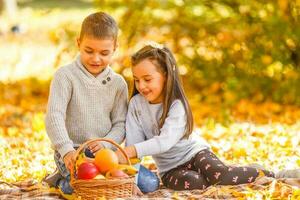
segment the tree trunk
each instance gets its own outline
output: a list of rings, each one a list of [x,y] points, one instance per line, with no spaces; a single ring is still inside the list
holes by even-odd
[[[16,17],[17,13],[17,1],[15,0],[0,0],[0,6],[1,8],[3,4],[3,6],[4,10],[9,17],[13,19]]]

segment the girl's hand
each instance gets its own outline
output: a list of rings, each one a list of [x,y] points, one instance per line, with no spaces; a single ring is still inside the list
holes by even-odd
[[[89,150],[95,155],[96,152],[103,148],[105,147],[101,144],[101,142],[100,141],[96,141],[92,142],[89,144],[88,145]]]
[[[127,161],[123,154],[120,150],[116,150],[115,152],[118,158],[119,164],[127,164]]]
[[[71,171],[76,160],[75,156],[76,152],[75,150],[69,152],[64,156],[63,160],[65,164],[65,165],[70,172],[71,172]]]
[[[124,150],[130,159],[131,158],[136,158],[137,156],[136,150],[134,146],[128,146],[124,148]],[[124,156],[120,150],[117,150],[115,153],[117,154],[119,161],[120,164],[126,164],[127,162],[127,161]]]

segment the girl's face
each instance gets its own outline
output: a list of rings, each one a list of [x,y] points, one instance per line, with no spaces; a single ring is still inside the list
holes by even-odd
[[[132,67],[132,71],[136,88],[140,94],[146,98],[149,102],[154,104],[156,103],[160,103],[163,101],[164,95],[164,87],[166,79],[166,77],[162,72],[158,71],[156,66],[148,59],[145,59],[140,62],[136,65]]]

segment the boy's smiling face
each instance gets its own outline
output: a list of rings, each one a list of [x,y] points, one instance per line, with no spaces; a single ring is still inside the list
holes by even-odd
[[[112,59],[113,54],[116,48],[116,42],[112,39],[100,39],[90,36],[84,36],[81,40],[77,38],[77,42],[79,49],[80,53],[81,61],[83,65],[90,73],[96,77],[98,75],[108,66]]]

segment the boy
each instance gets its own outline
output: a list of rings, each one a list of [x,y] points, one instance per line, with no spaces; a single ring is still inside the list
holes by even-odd
[[[46,130],[55,151],[54,158],[59,172],[46,178],[45,181],[51,186],[57,186],[66,194],[72,193],[72,189],[69,184],[70,176],[69,172],[75,161],[75,149],[81,144],[90,139],[97,138],[109,138],[120,144],[123,140],[125,135],[125,121],[127,109],[128,94],[127,85],[121,75],[115,73],[109,66],[117,46],[118,27],[114,19],[104,12],[98,12],[90,15],[84,19],[81,29],[80,36],[77,40],[78,47],[80,52],[78,56],[72,63],[62,67],[56,72],[51,83],[46,119]],[[112,144],[106,143],[95,142],[89,145],[88,149],[91,156],[100,149],[104,147],[111,148]]]

